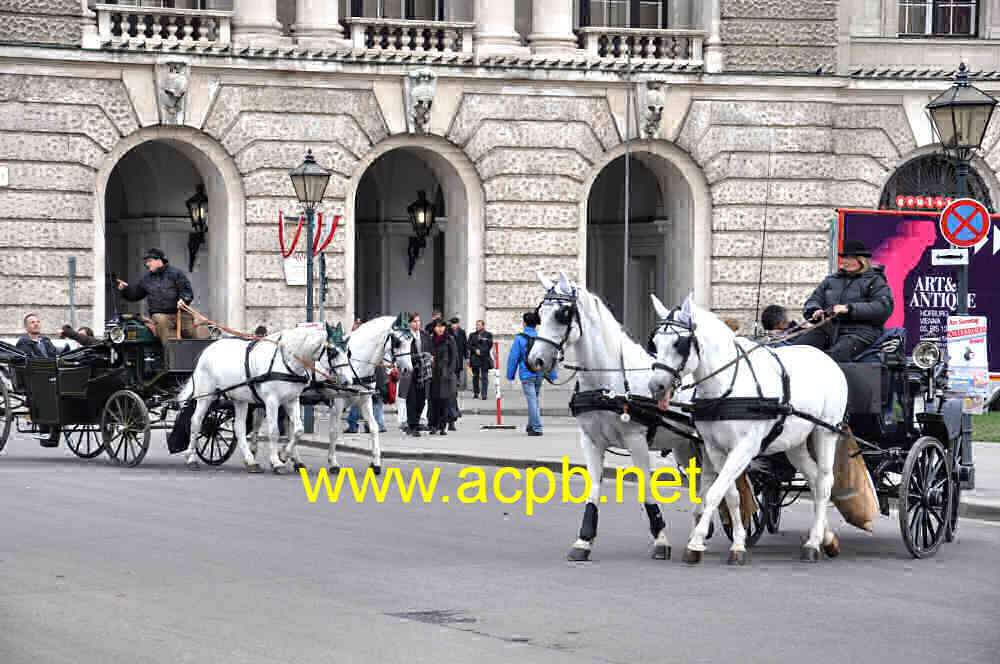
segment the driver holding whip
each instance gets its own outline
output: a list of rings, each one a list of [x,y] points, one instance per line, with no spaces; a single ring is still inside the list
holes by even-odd
[[[117,288],[125,300],[138,301],[146,298],[150,316],[154,326],[154,331],[165,348],[168,340],[176,338],[176,317],[182,304],[190,305],[193,299],[193,291],[187,276],[179,269],[170,265],[163,251],[157,248],[149,248],[142,257],[148,272],[137,284],[131,284],[117,279]],[[209,338],[209,331],[207,326],[195,324],[193,317],[188,311],[181,311],[181,338]]]

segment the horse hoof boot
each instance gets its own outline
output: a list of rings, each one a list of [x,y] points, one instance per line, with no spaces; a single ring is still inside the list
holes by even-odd
[[[294,470],[298,471],[303,470],[303,469],[308,471],[308,468],[304,463],[300,462],[295,462],[294,465]]]
[[[741,566],[745,565],[746,561],[746,552],[740,551],[731,551],[727,563],[729,565],[736,565]]]
[[[810,547],[802,547],[800,554],[800,562],[817,563],[819,559],[819,552],[817,549]]]
[[[332,475],[338,475],[340,471],[340,467],[338,466],[330,466],[328,469],[328,473]]]
[[[682,559],[684,563],[690,564],[692,565],[701,563],[703,557],[703,553],[704,552],[690,549],[686,549],[684,555]]]
[[[381,466],[379,465],[370,464],[369,466],[372,470],[375,476],[376,475],[377,476],[381,474],[382,470]]]
[[[840,552],[839,539],[835,534],[831,541],[827,544],[823,544],[823,550],[826,555],[831,558],[834,558],[838,556]]]
[[[671,547],[666,545],[654,545],[654,549],[653,551],[652,558],[658,560],[671,560]]]
[[[262,468],[259,464],[255,463],[251,463],[246,466],[247,472],[253,474],[258,474],[263,472]]]
[[[572,547],[567,555],[567,561],[580,562],[589,561],[591,551],[587,549]]]

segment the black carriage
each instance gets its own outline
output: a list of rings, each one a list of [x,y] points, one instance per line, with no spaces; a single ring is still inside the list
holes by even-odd
[[[42,426],[48,429],[50,443],[55,445],[61,437],[73,453],[88,460],[106,452],[114,464],[125,466],[137,466],[148,453],[151,431],[173,428],[171,413],[180,409],[175,395],[191,374],[201,353],[214,339],[178,339],[169,341],[166,347],[137,316],[124,314],[107,323],[105,338],[98,344],[79,348],[54,358],[29,357],[14,346],[0,342],[0,388],[3,411],[0,426],[0,449],[4,448],[13,426],[21,433],[37,433]],[[235,447],[232,404],[227,399],[218,399],[205,419],[196,448],[200,458],[211,465],[221,464],[230,457]]]
[[[974,488],[971,417],[962,411],[962,398],[947,395],[947,350],[942,340],[930,337],[919,342],[910,357],[905,356],[901,329],[895,337],[888,335],[888,343],[877,344],[850,363],[841,364],[849,387],[847,423],[860,444],[857,453],[861,455],[870,476],[882,515],[889,516],[891,503],[896,504],[902,538],[909,552],[916,558],[932,556],[944,541],[952,541],[957,533],[961,491]],[[779,530],[781,511],[809,488],[783,454],[757,457],[747,472],[757,506],[747,530],[747,544],[752,547],[766,531],[773,533]]]

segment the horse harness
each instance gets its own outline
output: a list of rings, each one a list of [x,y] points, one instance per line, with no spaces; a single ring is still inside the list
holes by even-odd
[[[245,355],[244,365],[247,381],[242,385],[238,385],[227,389],[226,392],[244,386],[248,387],[255,401],[262,404],[264,403],[257,390],[256,386],[261,383],[273,381],[279,381],[297,383],[310,383],[315,380],[308,369],[310,375],[302,376],[295,373],[288,364],[283,354],[281,354],[282,362],[287,372],[274,371],[275,358],[279,355],[280,346],[276,344],[266,373],[259,376],[252,376],[249,363],[251,352],[261,340],[255,337],[248,343]],[[328,346],[324,344],[323,349],[317,361],[328,351]],[[280,335],[277,340],[280,342]]]
[[[566,330],[561,340],[557,342],[542,336],[528,337],[525,353],[530,353],[533,343],[538,342],[546,343],[554,347],[558,353],[558,359],[560,363],[564,358],[564,348],[571,332],[573,323],[576,322],[582,337],[583,333],[579,310],[577,305],[578,291],[574,288],[571,294],[559,293],[553,285],[548,291],[535,310],[536,315],[542,306],[546,304],[555,304],[559,306],[554,316],[556,322],[565,326]]]
[[[569,405],[572,416],[577,417],[582,413],[602,411],[615,413],[620,416],[629,416],[623,421],[630,421],[647,428],[646,435],[647,444],[651,444],[656,436],[657,429],[661,427],[688,440],[699,441],[697,436],[675,424],[680,423],[691,426],[691,419],[687,416],[671,411],[660,411],[657,401],[651,398],[627,393],[620,395],[609,389],[600,389],[579,391],[578,385],[571,398]]]

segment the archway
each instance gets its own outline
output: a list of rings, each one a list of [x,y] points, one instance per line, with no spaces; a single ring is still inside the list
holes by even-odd
[[[880,209],[891,209],[896,207],[896,196],[913,196],[956,197],[957,173],[954,161],[940,152],[940,145],[936,151],[919,154],[902,163],[889,177],[882,190],[879,205]],[[992,211],[996,211],[990,185],[983,173],[989,174],[989,167],[984,168],[974,161],[971,165],[967,181],[967,197],[980,201]]]
[[[483,225],[483,194],[473,165],[455,146],[431,137],[399,136],[384,142],[361,164],[351,182],[346,209],[349,213],[345,268],[347,283],[345,295],[346,319],[355,315],[366,317],[400,311],[416,311],[426,318],[433,309],[441,309],[447,316],[459,315],[464,323],[482,316],[483,288],[482,261]],[[435,205],[436,225],[410,276],[408,272],[408,243],[412,232],[407,210],[421,189]]]
[[[707,183],[697,165],[684,153],[670,144],[651,141],[633,143],[631,158],[631,183],[629,226],[629,283],[628,320],[622,320],[626,330],[633,336],[640,336],[653,326],[653,315],[647,294],[654,292],[667,303],[677,303],[694,291],[696,302],[711,307],[710,259],[711,243],[711,200]],[[581,206],[581,273],[590,289],[601,296],[620,320],[624,309],[624,171],[625,167],[624,146],[619,146],[595,169],[587,183],[588,197]]]
[[[95,323],[103,323],[116,306],[125,311],[145,311],[144,303],[127,303],[119,298],[111,299],[108,279],[112,273],[130,283],[145,274],[141,258],[144,249],[154,245],[165,251],[171,263],[189,275],[195,294],[194,306],[209,317],[239,329],[244,325],[244,212],[242,182],[234,164],[220,146],[197,131],[180,127],[156,127],[138,132],[124,140],[110,155],[98,174],[95,210]],[[191,225],[185,201],[195,193],[200,184],[207,195],[206,216],[208,231],[191,270],[188,243]]]

